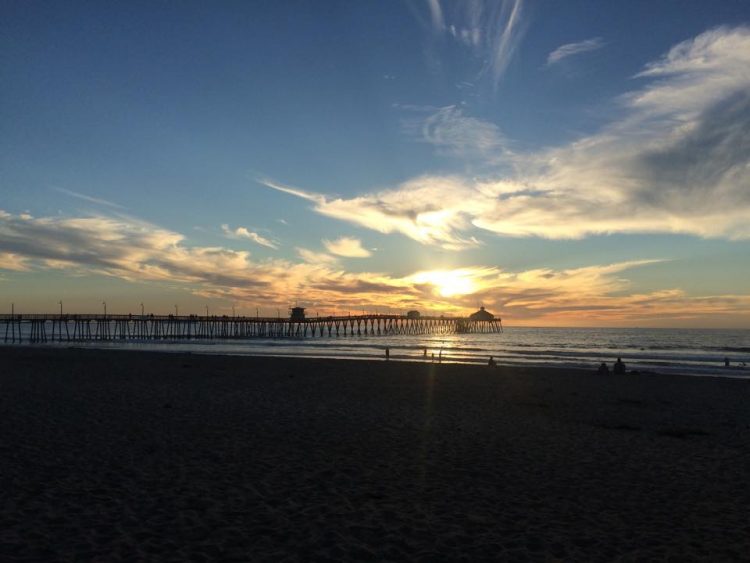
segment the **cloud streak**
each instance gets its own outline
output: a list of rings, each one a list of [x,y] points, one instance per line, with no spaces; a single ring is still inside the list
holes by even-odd
[[[505,0],[490,2],[479,0],[446,4],[447,11],[439,0],[426,0],[430,16],[430,24],[434,34],[451,40],[471,49],[478,60],[483,61],[479,75],[488,77],[495,91],[515,53],[525,31],[523,19],[523,0]]]
[[[583,41],[565,44],[557,48],[548,55],[547,64],[549,66],[553,65],[567,58],[580,54],[597,50],[604,46],[603,38],[597,37],[596,38],[588,39]]]
[[[54,190],[65,195],[79,199],[87,202],[114,208],[123,209],[125,208],[118,204],[109,201],[104,199],[94,197],[84,194],[63,188],[59,187],[53,187]]]
[[[239,227],[235,229],[231,229],[227,224],[223,224],[221,227],[226,237],[232,239],[248,239],[262,246],[273,249],[278,249],[279,244],[255,232],[249,230],[245,227]]]
[[[462,184],[460,180],[453,178],[426,177],[414,179],[395,190],[348,199],[338,198],[328,198],[324,195],[286,187],[275,182],[265,183],[272,188],[314,202],[316,211],[324,215],[363,226],[382,233],[401,233],[421,243],[438,245],[451,250],[457,250],[477,246],[482,243],[474,237],[461,236],[460,232],[470,227],[468,217],[481,211],[472,188]]]

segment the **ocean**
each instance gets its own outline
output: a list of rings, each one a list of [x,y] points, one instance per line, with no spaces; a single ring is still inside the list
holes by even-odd
[[[389,348],[391,359],[403,361],[434,361],[450,362],[485,364],[491,355],[499,365],[518,365],[594,369],[603,361],[610,365],[620,356],[629,370],[745,378],[750,377],[750,330],[703,329],[601,328],[546,328],[506,327],[502,334],[461,334],[446,336],[389,336],[289,339],[206,340],[145,342],[133,341],[112,341],[84,343],[27,344],[31,346],[65,346],[238,355],[257,355],[365,359],[385,359],[385,348]],[[729,360],[731,366],[725,367],[725,359]]]

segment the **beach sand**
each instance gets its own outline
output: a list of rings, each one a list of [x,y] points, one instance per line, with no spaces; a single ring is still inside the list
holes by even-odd
[[[402,560],[429,561],[530,560],[534,561],[739,560],[750,554],[750,381],[658,375],[598,376],[592,372],[332,360],[285,359],[4,346],[0,352],[0,561],[233,561]]]

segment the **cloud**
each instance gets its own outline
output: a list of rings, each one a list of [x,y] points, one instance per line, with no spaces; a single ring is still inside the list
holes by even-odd
[[[298,255],[304,262],[315,265],[329,265],[337,263],[337,258],[328,254],[315,251],[299,247],[297,247],[296,250]]]
[[[326,198],[322,195],[296,188],[284,185],[266,177],[259,177],[255,181],[279,191],[318,203],[324,203]]]
[[[331,259],[320,261],[320,254],[298,249],[307,262],[272,259],[254,262],[248,253],[219,247],[186,246],[182,235],[136,219],[105,216],[32,218],[0,212],[0,267],[15,269],[20,262],[27,271],[55,268],[76,275],[100,274],[138,282],[170,282],[205,297],[268,307],[284,307],[293,299],[323,311],[346,311],[361,307],[403,311],[416,308],[423,311],[465,314],[474,310],[481,303],[514,324],[573,324],[684,323],[720,315],[750,319],[750,295],[690,296],[678,288],[664,288],[648,293],[633,293],[623,273],[635,268],[652,266],[656,261],[633,261],[562,270],[542,269],[512,272],[492,266],[467,267],[450,270],[426,270],[398,277],[376,272],[344,272]]]
[[[717,28],[674,47],[664,57],[647,65],[637,78],[648,82],[617,100],[619,117],[596,133],[565,145],[531,153],[502,153],[502,161],[513,172],[482,178],[430,175],[413,178],[389,189],[348,198],[336,198],[270,183],[266,184],[315,203],[316,212],[385,233],[398,232],[419,242],[457,251],[480,244],[475,235],[477,229],[508,236],[535,236],[559,239],[611,233],[674,233],[734,239],[750,239],[750,72],[750,28]],[[448,147],[482,146],[473,138],[463,138],[462,115],[452,108],[437,119],[454,123],[428,135]],[[480,135],[490,146],[497,137]]]
[[[583,41],[565,44],[552,51],[548,56],[547,61],[547,65],[550,66],[572,56],[596,50],[604,46],[603,38],[597,37],[596,38],[588,39]]]
[[[221,228],[227,238],[238,239],[243,238],[248,239],[260,245],[273,249],[278,249],[278,243],[262,236],[255,232],[250,231],[244,227],[239,227],[235,229],[230,229],[229,225],[223,224]]]
[[[333,241],[325,240],[322,241],[327,250],[331,253],[338,256],[347,257],[362,258],[371,256],[371,252],[363,247],[361,241],[358,239],[350,237],[341,237]]]
[[[315,210],[324,215],[353,223],[384,233],[399,232],[421,243],[439,245],[446,249],[457,250],[477,246],[482,243],[474,237],[461,236],[459,232],[471,227],[467,216],[479,212],[472,188],[461,183],[459,179],[451,178],[426,177],[414,179],[395,190],[347,199],[338,198],[329,199],[322,195],[308,192],[295,188],[287,188],[277,183],[270,182],[265,185],[316,203]]]
[[[0,252],[0,270],[19,271],[28,271],[30,268],[26,259],[23,257],[13,253],[5,252]]]
[[[442,154],[467,157],[478,157],[494,161],[506,152],[507,139],[503,136],[499,128],[493,123],[465,115],[465,110],[455,105],[439,108],[425,117],[403,119],[404,130],[409,134],[424,142],[434,145]]]
[[[525,31],[522,18],[523,0],[515,0],[458,2],[447,5],[450,11],[444,10],[440,0],[426,0],[430,16],[430,24],[434,34],[448,38],[471,49],[478,60],[483,61],[479,74],[489,78],[494,89],[496,89],[512,58]]]
[[[428,7],[430,12],[431,20],[433,28],[437,30],[443,30],[445,26],[442,9],[440,4],[440,0],[427,0]]]
[[[99,205],[115,208],[124,209],[124,207],[118,204],[111,202],[107,200],[90,196],[80,193],[63,188],[59,187],[53,187],[54,190],[69,196]]]

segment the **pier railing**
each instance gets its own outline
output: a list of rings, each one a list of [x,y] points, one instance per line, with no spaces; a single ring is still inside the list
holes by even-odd
[[[337,337],[354,336],[455,334],[470,333],[502,333],[501,319],[475,320],[468,318],[440,316],[423,316],[415,318],[399,315],[369,315],[317,317],[302,319],[239,316],[157,315],[46,314],[12,315],[0,315],[0,330],[5,342],[34,342],[116,340],[157,340]]]

